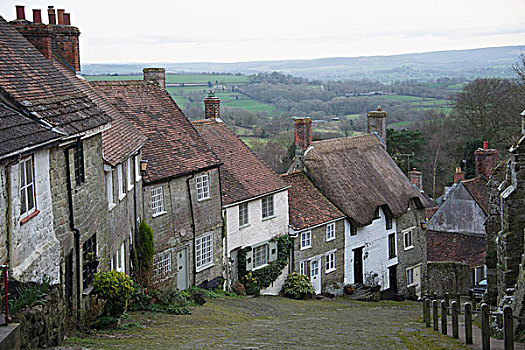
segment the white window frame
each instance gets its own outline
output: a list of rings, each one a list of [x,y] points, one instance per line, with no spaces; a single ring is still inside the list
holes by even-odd
[[[29,216],[37,210],[36,196],[35,175],[34,160],[33,155],[22,160],[19,164],[19,177],[20,211],[20,218],[24,218]],[[27,182],[27,164],[29,164],[31,175],[31,182]],[[22,213],[22,197],[26,205],[25,211]],[[28,206],[30,197],[32,199],[33,205],[30,209]]]
[[[336,270],[336,262],[335,257],[336,251],[334,251],[326,254],[325,273],[327,273],[327,274]]]
[[[151,203],[152,217],[156,217],[160,215],[167,213],[164,209],[163,191],[163,187],[161,186],[150,190],[152,191],[151,192]]]
[[[125,245],[123,242],[120,247],[120,272],[126,272],[125,255]]]
[[[261,202],[262,218],[263,220],[273,218],[275,215],[274,200],[273,195],[272,195],[261,198]]]
[[[199,236],[195,239],[195,247],[196,271],[198,272],[210,267],[213,266],[213,233],[207,233]]]
[[[105,171],[105,177],[108,206],[108,210],[111,211],[116,205],[115,201],[114,200],[114,195],[113,190],[114,192],[113,185],[113,170],[109,170],[111,171]]]
[[[127,191],[128,191],[132,190],[134,186],[132,176],[132,171],[133,171],[131,163],[131,157],[127,159],[126,164],[126,169],[127,187]]]
[[[198,201],[202,201],[210,198],[211,197],[210,192],[209,179],[209,175],[207,174],[201,174],[196,177],[196,181],[197,199]]]
[[[403,240],[404,250],[408,250],[414,248],[414,243],[413,238],[414,240],[413,233],[414,227],[408,229],[403,231]]]
[[[239,208],[238,212],[239,216],[239,228],[242,228],[250,225],[249,220],[249,211],[248,202],[243,203],[239,204]]]
[[[335,222],[326,225],[326,242],[328,242],[333,240],[336,238],[335,234],[336,236],[335,229],[336,231],[336,226]]]
[[[139,156],[137,155],[135,156],[134,157],[134,163],[136,182],[140,181],[142,176],[141,177],[140,164]]]
[[[311,243],[312,233],[311,231],[303,231],[305,232],[301,232],[300,249],[300,250],[307,249],[312,247]]]
[[[171,251],[164,251],[154,255],[153,264],[154,280],[158,281],[167,278],[167,276],[172,270],[172,256]]]
[[[269,255],[269,244],[266,243],[255,247],[253,247],[252,252],[253,266],[253,270],[260,268],[261,268],[268,265]],[[259,254],[262,252],[264,254]]]
[[[415,285],[414,278],[414,271],[416,266],[414,266],[406,269],[406,281],[407,287],[409,287]]]
[[[300,269],[299,273],[302,275],[307,276],[307,271],[306,264],[309,262],[305,260],[306,261],[301,261],[300,264]]]
[[[121,201],[126,196],[126,192],[124,190],[123,185],[124,187],[123,170],[122,165],[121,163],[117,165],[117,179],[118,185],[119,201]]]

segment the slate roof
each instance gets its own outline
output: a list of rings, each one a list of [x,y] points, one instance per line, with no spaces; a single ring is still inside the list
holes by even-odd
[[[289,208],[289,216],[290,224],[294,230],[298,231],[334,220],[343,218],[346,216],[320,192],[308,178],[304,172],[299,170],[291,173],[281,175],[281,177],[287,184],[291,186],[288,190]]]
[[[203,119],[192,123],[208,145],[221,161],[223,164],[220,169],[221,173],[222,200],[224,205],[230,204],[277,191],[285,189],[288,185],[270,168],[240,139],[235,134],[230,128],[222,122],[211,119]]]
[[[102,140],[104,160],[111,165],[114,166],[126,160],[130,155],[138,150],[146,141],[146,137],[123,115],[107,101],[105,97],[83,78],[79,76],[67,66],[58,57],[53,57],[53,65],[76,87],[84,93],[111,118],[111,128],[102,132]]]
[[[480,175],[472,179],[462,181],[462,183],[478,204],[482,209],[485,214],[488,215],[488,190],[486,186],[488,180],[484,175]]]
[[[462,262],[467,264],[471,267],[483,266],[485,263],[486,241],[484,236],[469,235],[452,232],[446,232],[427,230],[427,261],[447,261]]]
[[[33,146],[46,143],[63,137],[63,135],[52,130],[41,123],[26,116],[13,109],[0,103],[0,158],[18,150]]]
[[[377,137],[373,134],[361,135],[363,136],[340,138],[313,142],[310,147],[305,153],[304,161],[309,176],[312,181],[322,192],[329,199],[360,227],[372,223],[376,207],[387,204],[394,217],[398,217],[406,212],[410,200],[414,198],[422,206],[426,204],[426,199],[412,184],[384,149]]]
[[[36,117],[44,119],[52,125],[71,135],[87,131],[104,125],[110,122],[110,118],[83,93],[75,87],[30,43],[10,24],[0,17],[0,94],[15,104],[18,109],[24,109],[35,114]]]
[[[142,158],[148,161],[148,168],[144,179],[148,182],[153,182],[165,180],[218,166],[220,162],[203,140],[181,110],[166,91],[162,90],[157,84],[147,81],[99,81],[90,83],[123,115],[147,138],[142,151]]]

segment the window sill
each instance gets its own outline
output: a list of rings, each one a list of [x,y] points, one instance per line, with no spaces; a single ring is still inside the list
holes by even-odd
[[[134,187],[134,185],[129,186],[128,184],[127,190],[128,192],[132,190]]]
[[[311,244],[310,246],[301,247],[300,250],[304,250],[312,248]]]
[[[26,223],[39,214],[40,212],[39,210],[35,210],[20,220],[20,225],[22,225]]]
[[[209,264],[199,267],[196,268],[196,272],[198,273],[203,271],[214,266],[214,263],[209,263]]]
[[[412,246],[405,247],[404,250],[406,251],[414,248],[413,244]]]
[[[155,218],[161,216],[165,214],[167,214],[167,212],[165,211],[160,212],[155,214],[152,214],[152,217]]]
[[[329,242],[335,240],[335,237],[331,237],[333,238],[326,239],[326,242]]]
[[[116,203],[109,203],[108,206],[108,211],[112,211],[111,210],[116,207]]]
[[[204,198],[198,199],[197,198],[197,202],[202,202],[208,200],[212,198],[213,197],[209,196]]]
[[[334,269],[327,270],[326,269],[325,274],[328,274],[332,272],[336,271],[336,268],[332,268]]]
[[[142,178],[142,176],[138,174],[136,174],[136,181],[134,182],[139,182]]]
[[[89,296],[93,290],[94,287],[91,285],[86,288],[84,288],[82,292],[83,296]]]
[[[255,271],[263,268],[269,265],[268,264],[268,263],[261,265],[257,267],[255,267],[250,271]]]
[[[122,201],[126,196],[125,192],[124,194],[119,194],[119,201]]]
[[[276,215],[271,215],[273,216],[269,216],[261,219],[263,220],[261,221],[265,221],[270,220],[276,217]]]
[[[247,224],[240,226],[239,225],[239,230],[241,230],[250,226],[252,225],[248,223],[249,224]]]
[[[396,259],[397,257],[397,255],[393,256],[391,256],[390,255],[389,260]]]

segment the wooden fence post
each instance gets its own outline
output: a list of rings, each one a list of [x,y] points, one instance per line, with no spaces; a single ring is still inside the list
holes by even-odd
[[[423,300],[422,304],[423,312],[423,323],[426,323],[427,318],[427,314],[426,301],[427,300],[426,297]]]
[[[504,349],[507,350],[514,350],[514,322],[512,314],[512,307],[508,305],[504,307],[503,315]]]
[[[457,305],[456,301],[453,301],[452,304],[452,328],[453,338],[458,339],[459,337],[458,317],[458,312]]]
[[[447,308],[451,307],[450,306],[450,296],[448,292],[446,292],[445,295],[445,304]],[[449,314],[449,310],[447,309],[447,314]]]
[[[425,301],[427,313],[426,323],[426,327],[430,327],[431,323],[431,316],[430,307],[431,303],[430,299],[427,298]]]
[[[477,303],[476,296],[473,294],[472,293],[471,300],[472,308],[473,310],[477,310]]]
[[[465,302],[465,340],[466,344],[471,344],[473,343],[472,332],[472,310],[471,305],[468,301],[466,304]]]
[[[437,300],[433,300],[432,302],[433,310],[433,325],[434,331],[438,331],[438,305]]]
[[[447,314],[448,310],[446,308],[446,304],[445,300],[442,300],[441,303],[441,322],[442,334],[447,335],[447,330],[448,326],[447,321]]]
[[[456,300],[458,309],[461,309],[461,298],[459,293],[457,293],[456,296]]]
[[[487,304],[483,303],[481,306],[481,320],[482,342],[482,346],[483,350],[490,350],[490,339],[489,318],[489,307]]]
[[[437,294],[435,291],[433,294],[433,300],[437,300]]]

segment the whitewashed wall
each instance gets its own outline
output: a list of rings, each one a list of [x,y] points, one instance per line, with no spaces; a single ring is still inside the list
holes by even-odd
[[[392,228],[386,231],[386,226],[385,215],[382,209],[380,209],[380,218],[375,220],[369,225],[357,228],[357,235],[350,236],[350,226],[349,222],[345,220],[345,274],[344,278],[345,284],[350,284],[354,283],[353,250],[363,246],[363,269],[364,277],[369,272],[377,273],[381,290],[389,289],[389,276],[388,267],[398,264],[397,256],[399,253],[399,247],[396,247],[397,253],[395,258],[389,260],[388,235],[396,232],[396,222],[392,219]],[[366,277],[362,278],[366,283]]]
[[[236,205],[226,208],[227,244],[226,251],[229,258],[230,252],[235,249],[241,247],[249,247],[268,240],[276,236],[286,234],[288,231],[289,218],[288,211],[288,191],[286,190],[274,194],[274,218],[262,220],[262,198],[254,200],[248,202],[249,226],[239,229],[239,206]]]
[[[44,278],[52,283],[59,283],[60,279],[59,271],[60,259],[60,244],[55,236],[53,226],[53,218],[49,172],[49,149],[34,153],[36,205],[40,213],[22,225],[20,225],[20,194],[19,163],[8,168],[10,181],[11,219],[10,230],[11,234],[10,241],[10,261],[13,277],[24,282],[32,281],[41,282]]]

